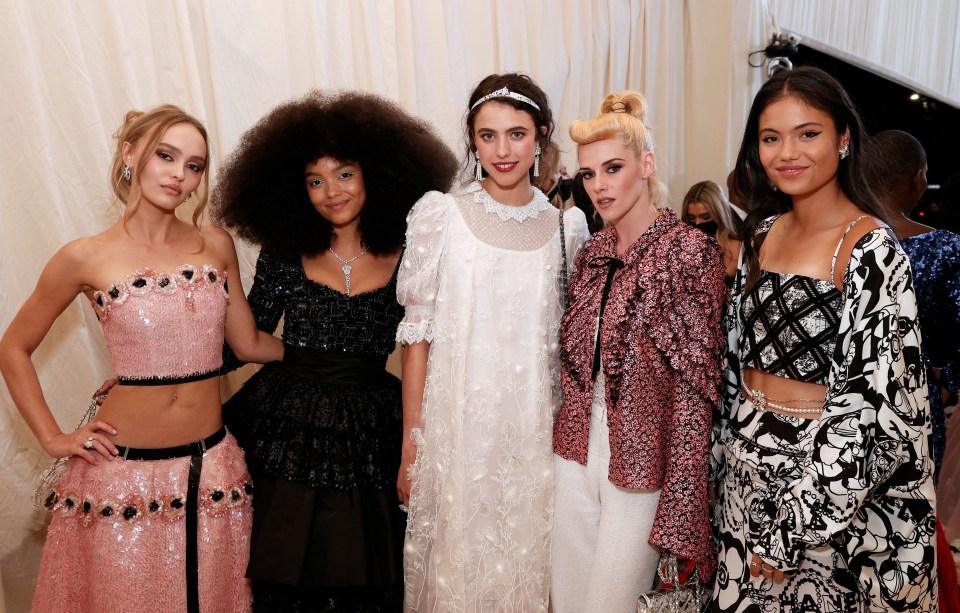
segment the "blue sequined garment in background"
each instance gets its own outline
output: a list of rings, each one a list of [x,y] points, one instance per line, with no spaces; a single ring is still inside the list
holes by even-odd
[[[946,429],[943,403],[939,390],[940,385],[952,391],[960,390],[960,236],[946,230],[935,230],[924,234],[905,238],[900,241],[911,263],[917,299],[927,371],[928,386],[930,390],[931,412],[933,435],[933,453],[938,477],[946,443]],[[938,381],[933,375],[933,369],[941,369]]]

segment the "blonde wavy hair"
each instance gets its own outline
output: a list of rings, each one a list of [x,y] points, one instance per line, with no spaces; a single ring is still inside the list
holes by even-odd
[[[209,152],[207,131],[200,121],[179,107],[169,104],[164,104],[145,111],[133,110],[126,113],[123,122],[113,136],[116,140],[116,148],[108,177],[112,189],[119,203],[123,205],[122,222],[126,228],[126,223],[135,213],[141,202],[140,175],[145,163],[155,152],[166,130],[177,124],[184,123],[191,125],[199,131]],[[200,184],[193,194],[197,202],[192,218],[194,226],[199,230],[199,223],[208,202],[209,186],[209,175],[205,170]],[[131,181],[126,181],[123,176],[124,172],[123,145],[128,141],[135,149],[142,140],[144,144],[140,156],[140,163],[133,167]]]
[[[681,216],[681,221],[688,222],[689,206],[694,203],[700,203],[707,209],[712,221],[716,222],[718,227],[715,237],[726,254],[730,249],[730,240],[740,241],[740,237],[736,233],[730,205],[718,184],[713,181],[706,180],[694,184],[685,195],[682,203]]]
[[[649,127],[645,122],[645,113],[646,101],[642,95],[634,90],[608,94],[601,104],[599,113],[592,119],[574,121],[570,126],[569,133],[573,141],[580,146],[602,140],[616,138],[635,153],[638,160],[646,151],[655,154],[653,137]],[[656,208],[667,208],[669,194],[666,184],[658,180],[656,171],[647,179],[651,203]]]

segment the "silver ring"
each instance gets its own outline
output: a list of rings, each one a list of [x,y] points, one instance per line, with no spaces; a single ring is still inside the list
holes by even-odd
[[[401,511],[405,513],[409,513],[409,508],[403,504],[399,504],[399,507]]]
[[[83,445],[84,448],[89,450],[93,448],[94,446],[94,439],[90,436],[85,442]]]

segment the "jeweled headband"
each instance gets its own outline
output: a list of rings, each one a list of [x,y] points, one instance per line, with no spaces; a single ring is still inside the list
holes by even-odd
[[[498,98],[507,97],[527,104],[539,111],[542,109],[530,98],[518,93],[511,91],[505,87],[494,91],[478,99],[471,107],[471,111],[478,106],[487,101],[494,98]]]

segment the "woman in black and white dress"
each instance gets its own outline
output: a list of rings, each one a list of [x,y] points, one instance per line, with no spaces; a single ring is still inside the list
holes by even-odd
[[[837,81],[819,69],[805,67],[775,74],[758,92],[752,107],[737,164],[736,189],[749,205],[741,263],[729,312],[726,389],[715,456],[718,460],[716,520],[719,530],[719,556],[713,608],[719,611],[880,611],[936,611],[933,463],[929,451],[930,424],[913,282],[907,258],[886,224],[861,172],[861,123],[849,98]]]

